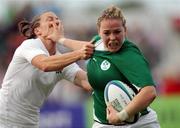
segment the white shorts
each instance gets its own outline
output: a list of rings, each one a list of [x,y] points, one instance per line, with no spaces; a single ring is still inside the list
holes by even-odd
[[[143,116],[141,116],[137,122],[133,124],[129,124],[120,126],[108,125],[103,124],[96,122],[94,122],[92,128],[160,128],[160,125],[158,121],[156,112],[150,108],[148,108],[149,112],[149,113]]]

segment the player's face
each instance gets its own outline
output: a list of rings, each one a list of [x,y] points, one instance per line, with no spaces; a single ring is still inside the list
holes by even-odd
[[[47,12],[43,14],[40,16],[40,25],[38,29],[40,32],[41,37],[46,37],[50,34],[51,34],[53,29],[51,28],[53,28],[53,24],[57,26],[57,28],[59,28],[58,25],[59,27],[61,22],[60,19],[52,12]]]
[[[104,44],[108,51],[113,52],[117,52],[121,47],[125,38],[126,33],[126,29],[123,25],[121,20],[119,19],[105,19],[101,21],[101,24],[99,30],[99,34],[101,37],[104,43]]]

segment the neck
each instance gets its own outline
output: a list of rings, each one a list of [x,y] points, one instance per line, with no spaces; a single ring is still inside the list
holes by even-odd
[[[42,38],[42,41],[44,45],[48,51],[50,55],[54,55],[56,52],[56,42],[54,42],[50,40],[43,40]]]

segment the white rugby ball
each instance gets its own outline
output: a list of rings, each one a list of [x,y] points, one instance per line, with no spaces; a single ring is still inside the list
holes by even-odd
[[[133,98],[136,94],[128,85],[118,80],[113,80],[109,82],[108,83],[105,88],[104,93],[104,97],[106,105],[107,105],[108,102],[112,104],[112,105],[116,110],[120,112],[123,108],[129,104],[129,103]],[[126,120],[127,123],[131,123],[136,122],[134,121],[138,118],[135,116],[134,116]]]

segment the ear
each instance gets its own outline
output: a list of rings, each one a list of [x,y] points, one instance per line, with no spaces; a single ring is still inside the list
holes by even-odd
[[[34,29],[34,33],[37,35],[41,35],[41,33],[38,27]]]

